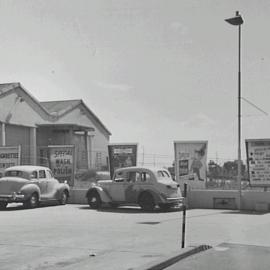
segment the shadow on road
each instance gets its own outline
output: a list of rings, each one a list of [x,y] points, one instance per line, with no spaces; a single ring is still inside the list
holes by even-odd
[[[135,214],[139,214],[137,213],[143,214],[147,214],[151,213],[155,214],[159,214],[171,212],[178,212],[182,210],[179,208],[173,208],[166,211],[157,208],[152,211],[144,211],[139,207],[120,207],[116,208],[106,207],[99,209],[92,209],[88,206],[82,206],[78,208],[82,210],[96,211],[101,212],[116,213],[120,213]]]
[[[269,214],[268,212],[264,212],[252,211],[247,211],[241,210],[243,211],[234,210],[232,211],[221,212],[223,213],[221,214],[238,214],[242,215],[240,214],[245,215],[262,215]]]
[[[61,206],[57,203],[48,203],[44,204],[40,204],[38,207],[34,208],[27,208],[22,205],[24,204],[17,204],[9,206],[5,209],[1,209],[0,212],[16,211],[21,210],[19,211],[24,210],[31,210],[41,208],[45,208],[55,206]]]

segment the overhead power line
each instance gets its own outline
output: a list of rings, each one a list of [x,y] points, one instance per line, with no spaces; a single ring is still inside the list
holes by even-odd
[[[241,99],[242,99],[250,105],[252,106],[264,114],[268,116],[269,114],[263,110],[253,103],[246,99],[247,98],[242,97]]]

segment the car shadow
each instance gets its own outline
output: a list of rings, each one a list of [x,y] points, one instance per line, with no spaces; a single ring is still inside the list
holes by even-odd
[[[23,206],[23,204],[17,204],[8,206],[6,209],[0,209],[0,212],[16,211],[27,210],[31,210],[40,208],[44,208],[56,206],[61,206],[57,203],[48,203],[44,204],[40,204],[38,207],[34,208],[28,208]]]
[[[159,214],[171,212],[178,212],[182,210],[181,208],[172,208],[165,211],[166,210],[161,210],[160,208],[156,208],[152,211],[145,211],[143,210],[139,207],[132,207],[126,206],[114,208],[107,206],[108,207],[103,207],[99,209],[92,209],[88,206],[80,206],[79,209],[82,210],[87,210],[100,212],[109,213],[118,213],[135,214],[139,214],[137,213],[144,214],[148,214],[150,213],[155,214]]]

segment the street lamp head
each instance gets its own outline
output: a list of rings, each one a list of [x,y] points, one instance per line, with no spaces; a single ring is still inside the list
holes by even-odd
[[[243,24],[244,21],[243,20],[241,16],[237,10],[236,12],[236,16],[228,19],[225,19],[225,21],[232,25],[238,25],[238,26],[242,24]]]

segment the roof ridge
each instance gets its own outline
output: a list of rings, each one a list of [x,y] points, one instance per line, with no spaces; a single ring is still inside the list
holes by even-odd
[[[59,102],[74,101],[80,101],[81,103],[82,99],[67,99],[65,100],[54,100],[44,101],[40,101],[40,103],[43,103],[48,102],[46,103],[51,102]]]

